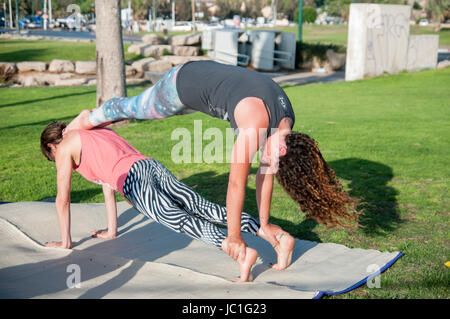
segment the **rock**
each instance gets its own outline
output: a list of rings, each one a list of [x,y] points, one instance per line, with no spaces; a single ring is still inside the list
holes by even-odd
[[[125,67],[125,71],[126,77],[133,76],[137,73],[137,70],[131,66],[127,65]]]
[[[172,68],[172,63],[166,60],[155,60],[145,65],[143,69],[145,70],[143,71],[157,72],[166,71]]]
[[[147,47],[151,45],[149,44],[142,43],[138,44],[133,44],[128,47],[127,52],[130,53],[134,53],[138,55],[142,54],[141,53],[141,49],[144,47]]]
[[[326,52],[326,56],[332,70],[338,70],[342,68],[345,65],[346,61],[346,54],[344,53],[337,53],[330,49],[329,48]]]
[[[43,84],[38,79],[38,78],[35,73],[22,74],[18,73],[20,74],[16,74],[16,75],[13,79],[14,82],[19,83],[23,86],[28,87],[38,86]]]
[[[17,70],[16,65],[15,63],[1,62],[0,63],[0,80],[5,81],[9,79],[15,74]]]
[[[25,62],[20,62],[16,64],[17,68],[19,71],[20,72],[35,71],[42,72],[46,70],[47,64],[48,63],[42,62],[29,61]]]
[[[146,45],[148,46],[141,47],[140,55],[148,57],[149,56],[153,56],[158,57],[168,53],[168,54],[172,54],[173,53],[172,48],[172,46],[168,45]]]
[[[167,71],[153,72],[146,71],[145,74],[145,78],[149,80],[152,84],[156,84],[164,75],[166,72]]]
[[[57,73],[64,72],[73,72],[75,71],[75,67],[73,63],[71,61],[67,60],[53,59],[55,60],[52,60],[49,66],[49,67],[48,71]]]
[[[173,46],[172,48],[172,52],[174,55],[181,56],[198,56],[199,52],[199,47],[189,46]]]
[[[150,58],[146,58],[135,61],[131,66],[133,68],[137,71],[137,73],[143,74],[142,73],[144,72],[144,68],[146,65],[147,64],[156,60],[152,57],[148,57]]]
[[[142,42],[145,44],[153,44],[151,45],[160,44],[165,44],[165,39],[162,37],[156,34],[147,34],[142,37]]]
[[[60,74],[59,75],[60,79],[69,79],[75,77],[75,74],[73,73],[62,73]]]
[[[312,68],[312,62],[313,61],[309,60],[302,63],[299,63],[298,66],[300,69],[304,69],[311,70]]]
[[[76,61],[75,64],[75,72],[78,74],[96,74],[96,62],[94,61]]]
[[[436,68],[438,69],[442,69],[446,68],[450,66],[450,60],[444,60],[442,61],[441,61],[438,63]]]
[[[59,80],[54,83],[55,86],[79,86],[84,84],[87,83],[88,79],[86,78],[78,78],[74,79],[71,79]]]
[[[170,37],[168,43],[171,45],[178,46],[193,45],[197,45],[201,43],[201,35],[199,32],[198,34],[178,35],[177,35]]]
[[[92,79],[88,79],[86,83],[85,84],[85,85],[90,86],[95,86],[97,84],[97,80],[94,78]]]
[[[211,58],[207,56],[182,56],[170,55],[166,55],[168,56],[163,56],[162,55],[161,60],[166,60],[168,61],[174,66],[192,61],[211,60]]]
[[[13,37],[13,35],[8,33],[2,33],[1,35],[0,33],[0,38],[3,39],[12,39]]]
[[[148,81],[148,80],[144,78],[145,79],[137,78],[129,78],[131,79],[126,79],[126,84],[129,85],[138,85]]]
[[[72,73],[37,73],[39,74],[35,74],[38,78],[41,84],[42,85],[46,84],[49,85],[53,85],[57,82],[61,80],[72,79],[75,75]]]
[[[40,73],[38,76],[41,83],[44,84],[53,84],[58,81],[61,80],[60,74],[50,73]]]

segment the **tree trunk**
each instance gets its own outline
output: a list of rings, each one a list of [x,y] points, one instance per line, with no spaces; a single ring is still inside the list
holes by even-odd
[[[124,57],[121,22],[120,17],[120,0],[95,0],[96,22],[96,57],[97,79],[97,107],[101,106],[107,100],[114,97],[126,97],[126,87]]]
[[[195,11],[196,11],[195,8],[195,0],[191,0],[192,19],[192,32],[195,33],[196,31],[196,26]]]

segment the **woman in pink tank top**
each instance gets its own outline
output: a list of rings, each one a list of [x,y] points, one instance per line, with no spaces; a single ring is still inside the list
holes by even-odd
[[[143,155],[112,130],[101,128],[90,130],[75,130],[64,133],[66,123],[54,122],[46,127],[41,135],[41,150],[46,158],[56,163],[57,173],[57,189],[56,206],[62,238],[62,242],[50,242],[45,246],[72,249],[70,229],[70,194],[72,173],[74,169],[88,180],[102,185],[105,198],[108,225],[107,230],[91,232],[94,237],[109,239],[117,236],[117,213],[114,190],[123,195],[139,212],[173,230],[217,247],[227,252],[227,237],[216,224],[227,225],[227,217],[226,208],[208,201],[178,179],[158,161]],[[252,281],[251,269],[257,258],[257,251],[247,246],[245,255],[237,259],[240,271],[239,281]],[[242,211],[241,230],[268,240],[270,239],[262,230],[258,221],[247,213]],[[290,264],[292,256],[288,251],[277,248],[278,263],[273,267],[286,267]],[[279,228],[277,237],[281,241],[290,241],[291,236]]]

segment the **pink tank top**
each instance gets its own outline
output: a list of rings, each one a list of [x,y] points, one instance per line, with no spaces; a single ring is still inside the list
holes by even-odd
[[[133,147],[125,140],[112,130],[103,128],[97,128],[90,130],[76,130],[79,134],[81,138],[81,156],[80,165],[75,170],[88,180],[98,184],[107,185],[111,188],[119,192],[123,195],[123,185],[130,169],[133,164],[137,161],[149,158],[142,154]]]

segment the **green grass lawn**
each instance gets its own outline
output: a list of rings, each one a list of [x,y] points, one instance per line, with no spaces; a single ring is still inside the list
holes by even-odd
[[[304,24],[302,30],[303,41],[310,43],[326,43],[346,46],[347,44],[348,25],[341,24],[339,25],[326,25]],[[439,32],[435,32],[431,26],[424,26],[412,25],[410,28],[410,34],[414,35],[425,34],[439,34],[439,47],[450,47],[450,29],[443,29]],[[288,27],[286,28],[276,28],[284,31],[298,33],[298,27]]]
[[[13,39],[0,39],[0,62],[40,61],[49,62],[54,59],[62,59],[74,61],[95,61],[96,52],[95,47],[95,43],[71,42],[54,40],[35,40]],[[135,57],[137,55],[127,53],[127,50],[130,44],[124,43],[125,60],[127,60]]]
[[[44,40],[0,39],[0,62],[40,61],[48,62],[54,59],[65,59],[75,61],[95,61],[95,43],[69,42],[53,40]],[[347,46],[347,25],[319,25],[305,24],[303,27],[303,41],[310,43],[317,43],[341,45]],[[444,29],[439,32],[439,43],[441,47],[450,47],[450,29]],[[438,34],[430,27],[411,26],[411,34]],[[125,60],[139,58],[134,54],[126,53],[130,44],[124,43]],[[289,32],[298,32],[297,27],[289,27],[276,29]],[[177,32],[170,35],[190,33],[188,32]]]
[[[450,270],[443,264],[450,259],[449,202],[450,114],[450,69],[414,73],[404,73],[347,83],[317,84],[285,88],[297,115],[294,129],[308,134],[317,140],[325,158],[333,168],[351,195],[361,197],[365,202],[361,223],[363,227],[356,229],[327,229],[313,221],[306,220],[296,204],[276,184],[273,197],[271,220],[299,238],[321,242],[332,242],[354,247],[387,251],[403,251],[406,255],[381,276],[381,289],[364,287],[334,298],[449,298]],[[0,201],[36,201],[56,196],[56,170],[54,165],[40,154],[39,139],[42,129],[52,120],[69,121],[84,108],[92,108],[95,103],[95,87],[44,87],[40,88],[0,88],[0,153]],[[117,131],[140,151],[161,161],[179,178],[210,200],[225,205],[229,165],[225,163],[201,164],[175,164],[171,158],[171,149],[178,141],[170,139],[173,128],[184,127],[193,132],[193,120],[203,119],[203,127],[217,127],[223,130],[229,125],[225,122],[196,113],[154,121],[135,121]],[[103,202],[101,187],[86,181],[75,172],[73,180],[72,202]],[[255,194],[255,166],[250,176],[246,195],[245,210],[257,217]],[[128,88],[128,96],[136,95],[145,88],[138,86]]]

